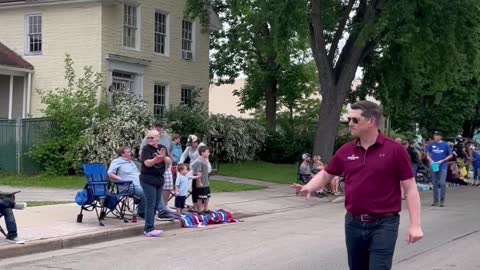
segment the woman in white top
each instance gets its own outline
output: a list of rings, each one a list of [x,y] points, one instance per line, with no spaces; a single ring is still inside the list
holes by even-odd
[[[187,141],[187,146],[183,153],[182,154],[179,161],[179,164],[184,163],[188,157],[190,161],[188,162],[190,165],[194,163],[199,157],[200,156],[198,150],[199,146],[206,146],[204,143],[200,142],[200,141],[196,135],[189,135]],[[209,161],[208,164],[209,174],[211,171],[211,165]]]

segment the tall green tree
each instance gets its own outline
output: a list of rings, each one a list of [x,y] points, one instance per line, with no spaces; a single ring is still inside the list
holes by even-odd
[[[475,0],[420,0],[416,1],[370,0],[352,0],[346,1],[312,0],[310,13],[313,55],[318,67],[321,87],[322,101],[319,117],[314,152],[330,156],[341,108],[347,97],[351,92],[351,84],[359,67],[363,67],[365,74],[363,82],[384,104],[388,114],[409,117],[412,112],[418,111],[423,117],[423,127],[430,129],[432,118],[456,113],[457,108],[451,106],[448,111],[439,106],[443,93],[445,96],[444,101],[465,96],[464,84],[476,76],[478,67],[479,22],[479,2]],[[340,10],[343,15],[337,18],[332,31],[328,27],[335,10]],[[430,97],[419,100],[417,93],[429,93]],[[346,43],[342,46],[338,46],[342,38]]]
[[[224,25],[223,29],[212,34],[211,51],[211,76],[215,78],[217,84],[231,83],[242,73],[248,77],[245,87],[239,91],[243,109],[251,109],[265,106],[265,113],[268,129],[274,130],[276,125],[276,117],[279,101],[302,95],[292,93],[304,89],[292,88],[284,81],[285,76],[299,75],[293,79],[297,81],[305,69],[303,65],[308,61],[306,51],[308,47],[308,25],[305,17],[308,7],[305,1],[291,0],[278,1],[274,0],[188,0],[186,14],[192,17],[200,16],[205,24],[211,8],[216,11]]]
[[[296,14],[297,19],[308,21],[311,45],[311,52],[317,68],[320,87],[321,101],[313,152],[327,159],[332,155],[337,129],[342,108],[352,90],[352,82],[359,68],[363,68],[365,73],[364,83],[366,89],[379,98],[384,104],[388,113],[409,116],[407,110],[400,109],[421,107],[425,111],[434,111],[441,115],[453,113],[455,108],[450,111],[443,111],[437,105],[441,104],[443,93],[447,102],[450,92],[454,97],[463,96],[460,92],[468,81],[476,77],[478,56],[477,44],[480,44],[478,19],[479,13],[479,0],[419,0],[415,1],[399,0],[297,0],[295,6],[291,6],[289,13]],[[252,1],[243,7],[255,11],[255,17],[269,17],[269,13],[264,10],[265,1]],[[264,45],[268,45],[278,53],[284,51],[285,47],[278,47],[269,39],[262,39]],[[407,104],[405,97],[418,99],[421,92],[430,93],[420,103],[416,100]],[[189,0],[207,8],[213,3],[206,0]],[[234,37],[237,42],[249,46],[249,42],[239,38],[241,33]],[[254,28],[238,28],[238,31],[257,32]],[[277,11],[273,0],[267,8]],[[246,3],[239,0],[231,3]]]
[[[450,137],[461,133],[464,124],[474,116],[478,103],[479,91],[480,19],[480,1],[449,1],[445,0],[433,1],[424,0],[413,3],[402,1],[390,6],[379,21],[378,31],[383,32],[377,43],[376,50],[367,57],[364,63],[365,76],[360,93],[364,95],[369,94],[376,96],[384,105],[387,114],[391,116],[393,128],[404,131],[413,131],[417,122],[421,129],[428,133],[436,128],[442,130]],[[473,136],[471,131],[464,135]]]

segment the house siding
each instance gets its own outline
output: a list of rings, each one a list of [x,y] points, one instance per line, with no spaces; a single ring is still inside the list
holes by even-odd
[[[31,111],[32,116],[41,116],[44,106],[41,102],[41,98],[36,89],[47,90],[65,86],[64,71],[64,62],[66,53],[70,54],[75,62],[74,66],[79,76],[83,73],[83,66],[92,66],[94,71],[101,72],[107,85],[110,75],[107,55],[113,54],[151,61],[144,67],[143,86],[143,94],[145,99],[149,104],[149,109],[153,110],[153,91],[155,82],[168,83],[169,98],[168,105],[178,105],[181,98],[181,86],[192,86],[201,90],[200,100],[208,107],[209,69],[209,32],[202,27],[198,21],[194,21],[194,61],[190,63],[181,59],[181,45],[182,23],[185,0],[145,0],[139,1],[141,10],[141,49],[137,51],[124,48],[122,43],[123,37],[123,5],[115,1],[94,2],[88,3],[49,5],[31,8],[27,7],[18,7],[6,9],[0,9],[0,25],[5,25],[9,27],[0,27],[0,41],[33,65]],[[42,55],[25,55],[25,15],[42,13]],[[159,10],[169,14],[169,55],[165,56],[154,53],[154,18],[155,10]]]
[[[66,53],[70,54],[75,62],[75,67],[78,76],[82,73],[84,66],[92,65],[93,71],[101,72],[101,3],[85,3],[79,4],[48,6],[40,6],[32,8],[24,7],[12,9],[0,9],[0,25],[5,25],[9,27],[0,27],[0,40],[8,47],[24,58],[34,66],[34,73],[32,77],[32,83],[31,112],[32,116],[40,116],[44,107],[37,89],[47,90],[65,86],[64,71],[64,62]],[[42,55],[25,55],[25,15],[30,14],[42,14]]]
[[[200,93],[200,100],[208,108],[209,66],[209,33],[204,31],[198,21],[195,22],[194,31],[194,61],[190,63],[181,59],[181,46],[182,24],[185,1],[160,1],[141,1],[141,24],[140,28],[141,34],[141,42],[139,51],[123,48],[123,5],[107,5],[103,7],[103,15],[102,30],[103,34],[102,45],[102,59],[106,58],[108,53],[152,61],[145,68],[143,82],[143,95],[149,104],[149,108],[153,110],[154,83],[159,82],[168,83],[169,89],[169,106],[175,106],[179,104],[181,97],[181,86],[192,86],[202,89]],[[156,9],[169,14],[169,51],[167,56],[154,53],[154,22]],[[103,74],[108,74],[108,61],[104,60],[102,64]]]

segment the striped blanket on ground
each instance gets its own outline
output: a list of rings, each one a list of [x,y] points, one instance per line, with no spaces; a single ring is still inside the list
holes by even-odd
[[[204,215],[193,213],[179,216],[175,217],[181,222],[181,226],[185,228],[189,228],[204,227],[208,225],[215,224],[219,224],[234,223],[239,221],[234,219],[233,218],[231,212],[223,210],[224,209],[220,209],[208,214],[202,214]]]

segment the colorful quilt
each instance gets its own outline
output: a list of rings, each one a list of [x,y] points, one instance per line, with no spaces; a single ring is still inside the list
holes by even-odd
[[[231,212],[223,210],[224,209],[220,209],[208,214],[199,214],[193,213],[179,216],[175,217],[181,222],[181,226],[185,228],[191,228],[204,227],[208,225],[216,224],[220,224],[235,223],[239,221],[234,219],[233,218]]]

